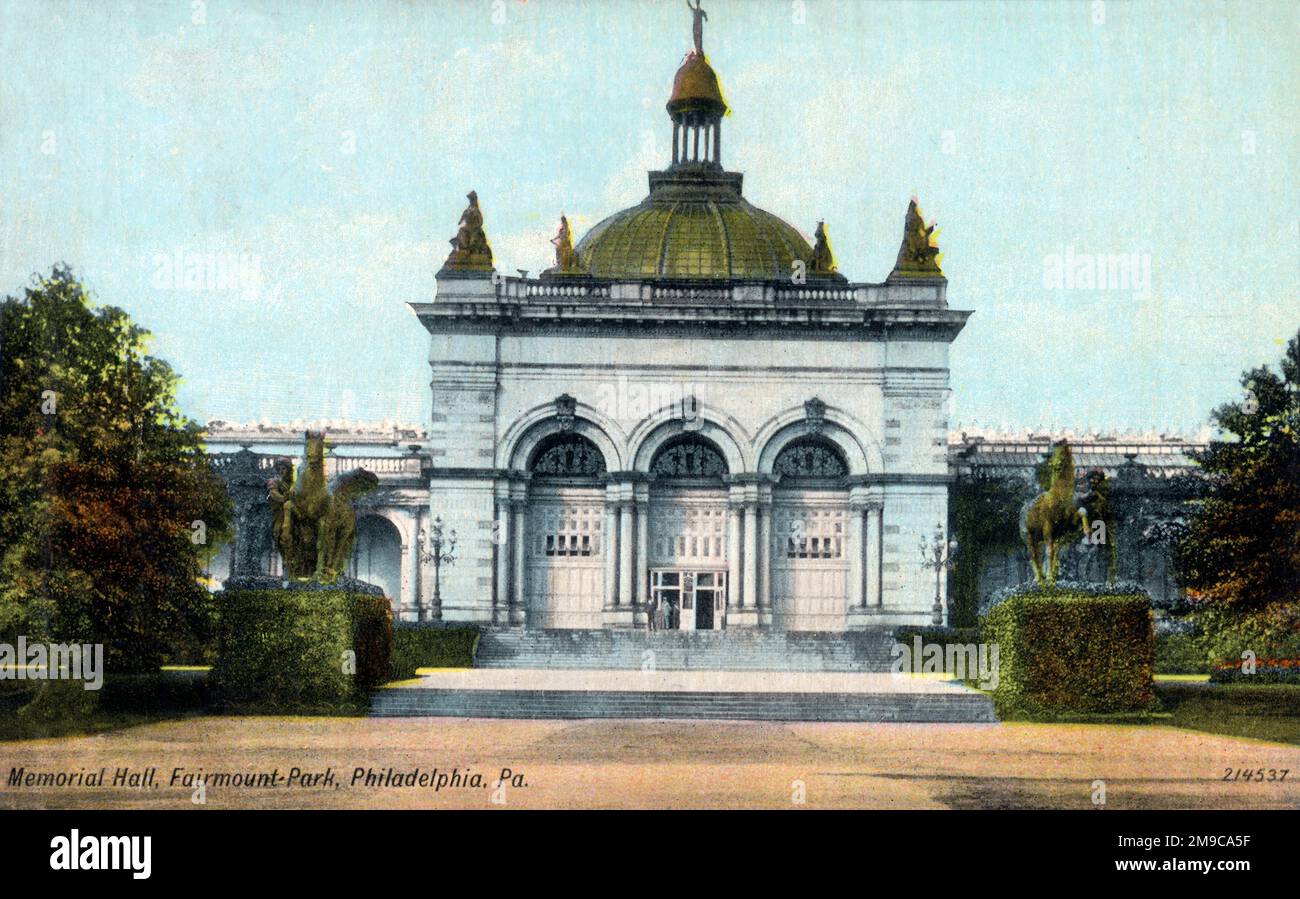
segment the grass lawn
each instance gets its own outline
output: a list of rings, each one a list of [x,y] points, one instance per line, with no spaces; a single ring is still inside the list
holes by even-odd
[[[1166,712],[1172,714],[1167,723],[1176,727],[1218,734],[1259,739],[1300,745],[1300,684],[1207,684],[1192,682],[1174,682],[1157,680],[1156,691]]]

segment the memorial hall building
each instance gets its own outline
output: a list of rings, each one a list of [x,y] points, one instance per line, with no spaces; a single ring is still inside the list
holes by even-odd
[[[919,545],[947,521],[949,348],[970,313],[951,309],[933,241],[915,206],[898,214],[905,231],[893,270],[880,282],[851,281],[838,272],[822,224],[813,244],[793,225],[745,199],[742,174],[724,167],[723,117],[727,110],[715,71],[697,45],[676,71],[667,105],[672,151],[662,170],[649,172],[646,199],[603,219],[573,246],[565,220],[556,239],[556,265],[535,278],[504,276],[494,268],[475,194],[437,281],[437,296],[409,304],[430,336],[433,417],[424,445],[428,512],[459,532],[456,563],[441,570],[437,617],[530,628],[645,628],[648,608],[671,609],[663,626],[689,630],[753,628],[827,632],[930,620],[936,584],[913,564]],[[890,246],[875,263],[888,266],[896,253]]]
[[[663,126],[672,146],[639,205],[608,215],[577,241],[561,218],[553,267],[532,278],[498,272],[490,247],[490,229],[473,191],[432,296],[408,304],[429,336],[433,420],[423,425],[362,430],[325,423],[334,444],[327,471],[364,467],[378,475],[382,487],[361,499],[352,574],[383,587],[402,620],[475,622],[504,628],[836,631],[937,621],[948,585],[923,558],[938,529],[946,535],[953,479],[1015,469],[1028,480],[1049,446],[1046,435],[983,441],[949,435],[949,350],[971,312],[950,308],[937,247],[915,201],[900,211],[901,243],[853,264],[876,267],[883,281],[852,281],[838,270],[823,223],[811,223],[814,237],[745,198],[742,174],[725,169],[723,121],[728,106],[696,32],[696,44],[675,72]],[[212,566],[214,585],[226,574],[280,573],[271,545],[265,483],[273,464],[301,448],[302,424],[243,426],[212,422],[208,442],[236,505],[237,537]],[[1159,488],[1161,472],[1186,470],[1193,447],[1169,444],[1120,446],[1099,437],[1090,462],[1141,491]],[[994,581],[1017,582],[1029,568],[1024,551],[995,566]],[[1165,571],[1130,575],[1170,587]]]

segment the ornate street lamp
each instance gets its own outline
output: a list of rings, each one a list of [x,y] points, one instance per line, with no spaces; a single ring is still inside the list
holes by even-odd
[[[932,607],[932,625],[943,626],[943,604],[941,598],[942,578],[944,573],[955,565],[955,557],[958,547],[957,540],[945,541],[943,525],[938,523],[932,539],[929,543],[923,538],[921,542],[922,567],[931,569],[935,572],[936,582],[934,601]]]
[[[430,612],[434,620],[441,620],[440,569],[443,564],[453,565],[456,561],[455,550],[457,538],[456,532],[453,528],[444,538],[443,519],[438,515],[433,521],[432,530],[427,536],[420,558],[423,563],[432,562],[434,566],[434,586]],[[421,619],[425,621],[426,613],[421,609]]]

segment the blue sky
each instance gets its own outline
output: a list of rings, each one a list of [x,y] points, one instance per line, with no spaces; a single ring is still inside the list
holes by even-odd
[[[404,301],[428,299],[469,188],[477,189],[500,270],[543,268],[561,211],[579,232],[645,196],[645,170],[667,163],[670,127],[662,104],[691,35],[685,2],[510,0],[462,2],[3,2],[0,24],[0,292],[11,293],[59,259],[72,264],[100,302],[122,306],[155,334],[154,350],[183,373],[182,406],[197,419],[428,418],[427,338]],[[909,196],[938,224],[951,305],[976,311],[953,349],[953,421],[986,425],[1196,429],[1213,405],[1236,396],[1241,369],[1277,359],[1300,323],[1300,228],[1297,213],[1300,3],[808,3],[706,0],[705,46],[732,107],[722,143],[726,167],[746,172],[746,197],[809,233],[825,218],[841,270],[853,280],[881,282],[891,269]],[[1149,266],[1150,283],[1096,290],[1053,279],[1059,260],[1122,255]],[[244,257],[245,280],[189,286],[166,269],[178,252]]]

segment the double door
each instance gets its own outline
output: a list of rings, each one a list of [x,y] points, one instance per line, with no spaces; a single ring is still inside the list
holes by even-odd
[[[721,570],[654,569],[651,573],[651,587],[653,606],[658,628],[666,630],[720,630],[725,627],[726,607],[726,572]]]

